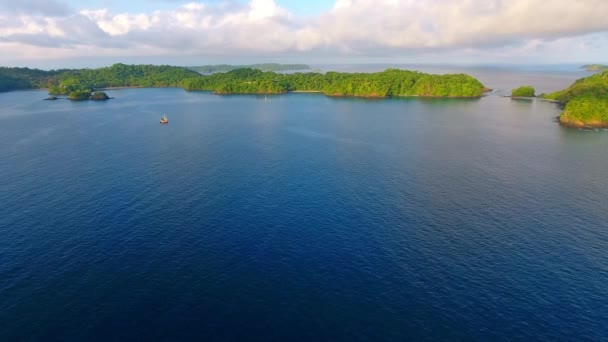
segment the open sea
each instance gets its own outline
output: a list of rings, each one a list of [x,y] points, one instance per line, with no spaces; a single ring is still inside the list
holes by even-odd
[[[318,94],[291,94],[275,96],[221,96],[178,89],[120,89],[107,91],[114,99],[104,102],[43,101],[46,91],[17,91],[0,95],[0,341],[243,340],[275,341],[534,340],[563,341],[608,340],[608,131],[562,128],[556,121],[560,106],[539,100],[514,100],[500,96],[525,83],[545,92],[562,89],[586,73],[578,71],[488,70],[465,70],[496,91],[480,99],[443,99],[399,98],[380,100],[331,98]],[[163,113],[169,118],[169,125],[158,124]]]

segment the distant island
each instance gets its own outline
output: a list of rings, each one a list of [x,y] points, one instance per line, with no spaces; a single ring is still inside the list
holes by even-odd
[[[287,74],[248,68],[235,69],[228,72],[205,75],[183,67],[144,65],[127,65],[119,63],[108,67],[93,69],[66,69],[47,71],[25,68],[0,68],[0,91],[19,89],[35,89],[48,88],[50,95],[66,95],[75,100],[83,99],[90,96],[93,91],[116,87],[181,87],[189,91],[201,90],[213,92],[217,94],[279,94],[292,91],[309,92],[320,92],[329,96],[381,97],[398,96],[455,97],[480,97],[487,89],[476,79],[466,74],[455,74],[437,75],[397,69],[388,69],[382,72],[370,73],[344,73],[338,72],[316,73],[312,72]]]
[[[195,71],[202,74],[207,74],[228,72],[237,69],[248,68],[253,69],[257,69],[263,71],[271,71],[275,72],[288,71],[295,71],[308,70],[311,68],[305,64],[289,64],[267,63],[263,63],[261,64],[239,65],[231,65],[225,64],[217,65],[213,65],[195,66],[187,67],[187,69]]]
[[[587,70],[585,71],[594,72],[599,72],[603,71],[608,70],[608,65],[594,64],[586,64],[588,65],[584,65],[580,68]]]
[[[560,123],[567,126],[578,127],[582,128],[587,127],[608,127],[608,70],[579,80],[566,89],[549,94],[543,94],[539,96],[542,98],[559,101],[565,108],[559,118]]]

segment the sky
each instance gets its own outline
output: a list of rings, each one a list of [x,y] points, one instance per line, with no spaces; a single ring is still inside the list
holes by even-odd
[[[208,0],[202,1],[164,0],[0,0],[0,65],[48,68],[75,67],[98,67],[119,62],[155,64],[196,65],[227,63],[240,64],[268,62],[322,64],[391,63],[484,64],[519,64],[608,63],[608,0],[238,0]]]

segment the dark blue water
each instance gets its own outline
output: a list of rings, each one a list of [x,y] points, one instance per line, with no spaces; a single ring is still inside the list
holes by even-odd
[[[43,101],[44,91],[0,93],[0,340],[271,340],[607,340],[608,330],[608,131],[583,131],[561,128],[554,120],[560,109],[553,103],[490,97],[474,100],[391,99],[385,100],[335,99],[313,94],[294,94],[272,97],[222,96],[171,89],[111,90],[116,99],[104,102]],[[168,126],[157,123],[163,113],[170,117]]]

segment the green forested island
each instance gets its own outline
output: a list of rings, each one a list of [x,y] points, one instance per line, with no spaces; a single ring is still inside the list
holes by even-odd
[[[236,69],[228,72],[203,75],[183,67],[165,66],[116,64],[110,67],[94,69],[68,69],[48,71],[24,68],[0,68],[0,90],[48,88],[51,95],[68,95],[76,100],[98,89],[117,87],[182,87],[186,90],[205,90],[220,94],[277,94],[292,91],[321,92],[330,96],[350,96],[373,97],[402,96],[457,97],[480,97],[486,89],[476,78],[463,74],[434,75],[419,72],[394,69],[373,73],[342,73],[338,72],[285,74],[248,68]]]
[[[263,71],[276,71],[274,72],[286,71],[307,70],[311,68],[305,64],[289,64],[267,63],[263,63],[261,64],[239,65],[230,65],[226,64],[216,65],[192,66],[187,68],[194,71],[204,74],[209,74],[221,72],[228,72],[237,69],[247,68],[256,69]]]
[[[564,110],[560,116],[560,123],[568,126],[581,127],[608,127],[608,70],[603,72],[584,78],[578,80],[573,84],[569,88],[549,94],[543,94],[539,97],[558,101],[564,105]]]
[[[596,64],[586,64],[588,65],[583,65],[581,68],[585,69],[586,71],[593,72],[598,72],[608,70],[608,65]]]
[[[531,86],[522,86],[520,87],[512,90],[512,92],[511,96],[514,97],[534,97],[535,95],[535,88]]]
[[[329,96],[348,96],[371,97],[404,96],[456,97],[477,97],[482,95],[485,88],[476,78],[463,74],[436,75],[397,69],[388,69],[382,72],[370,73],[351,73],[329,72],[324,74],[318,73],[304,73],[282,74],[251,69],[238,69],[225,73],[220,73],[207,76],[185,79],[182,86],[187,90],[204,90],[213,91],[218,94],[250,93],[269,94],[285,93],[291,91],[314,92],[321,92]]]
[[[74,101],[93,100],[98,101],[107,100],[111,98],[104,92],[100,91],[93,92],[86,90],[80,89],[82,90],[78,90],[72,91],[68,94],[68,99]],[[48,99],[50,100],[57,99],[57,97],[52,97]]]

